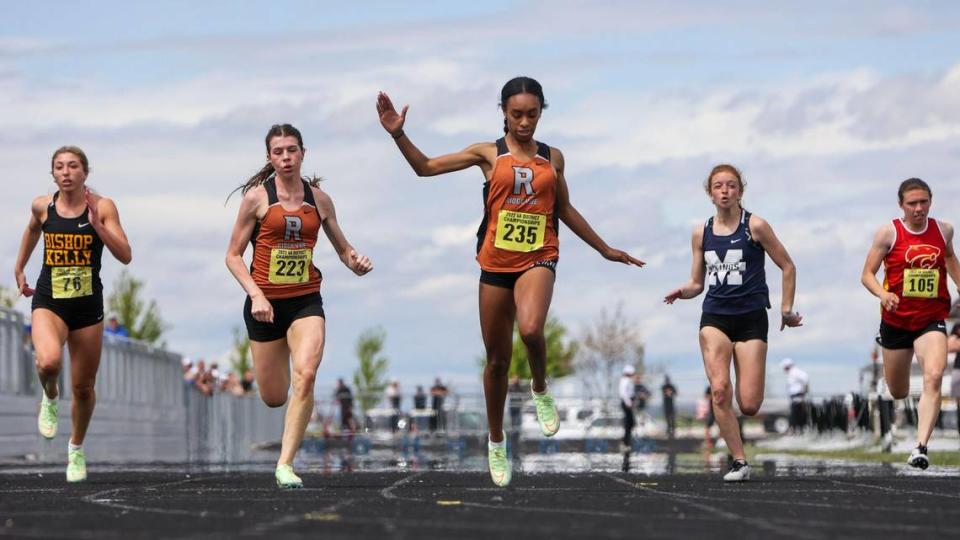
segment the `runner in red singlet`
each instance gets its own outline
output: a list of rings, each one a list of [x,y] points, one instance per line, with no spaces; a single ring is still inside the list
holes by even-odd
[[[928,216],[932,200],[931,188],[923,180],[912,178],[901,183],[898,194],[903,217],[886,224],[878,230],[866,259],[861,280],[864,286],[881,301],[880,341],[882,348],[885,380],[894,399],[902,399],[908,396],[912,359],[915,355],[923,373],[923,386],[919,404],[918,443],[906,462],[912,466],[922,469],[928,468],[927,444],[940,412],[942,375],[946,367],[947,341],[945,320],[950,312],[950,295],[947,285],[948,274],[955,284],[960,284],[960,266],[952,245],[954,227],[948,223],[936,220]],[[885,270],[883,286],[877,281],[876,274],[882,262]]]

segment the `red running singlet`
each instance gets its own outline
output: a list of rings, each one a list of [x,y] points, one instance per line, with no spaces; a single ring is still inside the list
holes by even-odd
[[[918,233],[911,232],[899,218],[893,221],[896,236],[891,248],[884,260],[885,273],[884,288],[900,297],[898,308],[893,312],[881,310],[883,321],[888,325],[908,331],[920,330],[932,322],[948,318],[950,310],[950,297],[947,286],[947,275],[945,265],[946,241],[936,220],[928,217],[925,229]]]

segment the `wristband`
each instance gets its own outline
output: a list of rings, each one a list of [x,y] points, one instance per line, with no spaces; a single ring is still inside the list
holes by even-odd
[[[392,136],[395,141],[396,140],[397,140],[405,135],[404,131],[402,129],[399,134],[394,136],[393,134]]]

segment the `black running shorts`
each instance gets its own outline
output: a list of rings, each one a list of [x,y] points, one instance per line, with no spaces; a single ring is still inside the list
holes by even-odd
[[[36,290],[32,297],[31,310],[47,309],[63,320],[70,332],[103,322],[104,313],[102,293],[78,298],[60,299],[55,299]]]
[[[737,343],[757,339],[767,342],[769,323],[766,309],[762,309],[746,313],[733,315],[725,315],[702,312],[700,328],[709,327],[716,328],[725,334],[731,342]]]
[[[556,274],[557,260],[546,260],[537,262],[527,269],[519,272],[492,272],[481,269],[480,282],[502,288],[513,289],[518,279],[525,273],[533,268],[542,267],[547,268]]]
[[[245,302],[243,315],[248,334],[251,341],[263,342],[272,341],[286,337],[287,331],[293,322],[298,319],[313,316],[325,317],[322,298],[319,292],[289,298],[269,300],[273,308],[274,319],[272,323],[256,321],[251,314],[252,299],[248,296]]]
[[[879,332],[879,341],[882,347],[886,349],[895,350],[909,349],[914,347],[914,341],[924,334],[930,332],[939,332],[946,334],[946,325],[944,320],[931,321],[931,322],[922,329],[913,331],[906,330],[886,324],[885,322],[881,321]]]

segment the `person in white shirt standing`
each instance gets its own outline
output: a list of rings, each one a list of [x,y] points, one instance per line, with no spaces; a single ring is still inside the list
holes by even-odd
[[[622,440],[623,453],[629,453],[632,447],[632,432],[635,425],[635,418],[633,409],[634,401],[634,376],[636,371],[633,365],[628,364],[624,366],[618,389],[621,407],[624,415],[624,436]]]
[[[781,366],[785,372],[787,377],[787,390],[790,401],[790,416],[789,420],[791,432],[800,432],[807,422],[807,418],[805,405],[806,397],[809,391],[809,377],[807,373],[794,365],[793,359],[787,358],[781,361]]]

